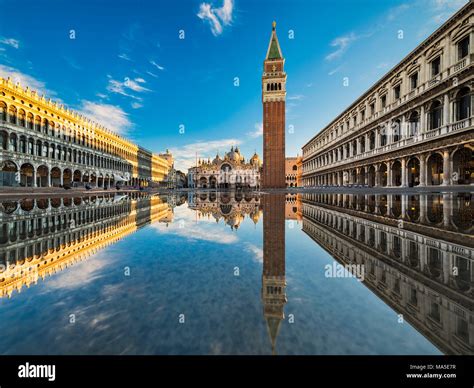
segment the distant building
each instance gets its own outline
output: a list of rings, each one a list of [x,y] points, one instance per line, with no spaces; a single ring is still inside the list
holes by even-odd
[[[187,181],[186,174],[179,170],[175,170],[174,165],[170,170],[166,178],[163,182],[163,184],[166,188],[171,189],[178,189],[183,188],[187,186]]]
[[[301,187],[302,167],[302,158],[299,156],[295,157],[287,157],[285,160],[285,175],[286,187]]]
[[[237,147],[233,148],[221,158],[218,153],[213,160],[199,160],[198,165],[193,167],[188,170],[188,187],[193,188],[225,188],[229,189],[244,188],[251,188],[255,189],[260,187],[260,176],[261,162],[259,156],[255,153],[247,162]]]

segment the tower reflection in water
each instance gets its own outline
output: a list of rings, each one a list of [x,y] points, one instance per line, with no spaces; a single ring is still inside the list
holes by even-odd
[[[198,195],[161,197],[142,194],[33,199],[0,202],[0,296],[7,296],[75,263],[124,238],[147,224],[158,222],[172,223],[174,208],[188,202],[188,206],[198,214],[221,220],[237,233],[240,225],[247,216],[256,224],[263,214],[263,262],[261,286],[263,317],[268,330],[272,352],[276,353],[277,338],[281,330],[287,300],[285,258],[285,220],[302,220],[302,230],[341,264],[359,264],[365,267],[365,279],[362,283],[427,338],[445,354],[474,354],[474,275],[473,267],[474,253],[473,206],[471,194],[411,195],[358,195],[340,194],[264,195],[260,196],[240,193],[203,193]],[[293,241],[286,241],[291,255]]]
[[[262,197],[263,213],[263,261],[262,290],[263,310],[272,346],[272,353],[275,353],[276,341],[281,322],[284,318],[284,307],[287,301],[286,290],[285,263],[285,194],[279,194],[277,195],[265,195]]]

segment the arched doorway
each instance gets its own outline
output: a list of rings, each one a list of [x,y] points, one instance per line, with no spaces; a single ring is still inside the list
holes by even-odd
[[[93,172],[92,171],[90,178],[90,183],[92,186],[96,186],[97,182],[97,177],[95,173]]]
[[[57,167],[55,167],[51,169],[51,185],[54,187],[60,187],[61,183],[61,170]]]
[[[49,170],[47,166],[43,165],[42,165],[37,168],[36,181],[37,187],[49,187]]]
[[[33,187],[34,183],[33,179],[34,175],[34,169],[32,165],[28,163],[26,163],[21,166],[20,171],[20,185],[24,187]]]
[[[74,185],[79,185],[82,180],[82,175],[80,171],[79,170],[75,170],[73,176],[73,181]]]
[[[443,158],[440,154],[436,153],[430,156],[427,162],[427,183],[430,185],[441,185],[443,178]]]
[[[69,186],[72,184],[72,173],[70,169],[65,169],[63,173],[63,185],[66,186],[66,185]]]
[[[367,182],[369,187],[374,187],[376,184],[376,171],[374,166],[370,166],[368,169],[368,178]]]
[[[453,156],[453,182],[460,184],[466,184],[468,185],[474,183],[474,157],[472,149],[467,147],[463,147],[463,148],[456,150]]]
[[[398,161],[393,162],[392,167],[391,165],[392,175],[392,182],[390,182],[391,186],[401,186],[402,182],[402,175],[401,162],[397,160]]]
[[[18,169],[17,166],[14,162],[10,161],[6,161],[2,162],[0,166],[0,186],[16,186],[18,183],[18,178],[19,178],[17,173]]]
[[[201,177],[199,180],[199,187],[202,188],[207,188],[207,178],[205,177]]]
[[[217,188],[217,178],[215,176],[211,176],[209,180],[209,184],[210,188]]]
[[[410,159],[407,165],[408,179],[408,183],[409,187],[414,187],[419,185],[420,183],[420,163],[418,159],[417,158],[414,158]]]

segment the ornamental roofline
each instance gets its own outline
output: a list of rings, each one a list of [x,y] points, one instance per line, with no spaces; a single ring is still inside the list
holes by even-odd
[[[439,27],[417,46],[398,63],[380,78],[366,91],[332,120],[305,143],[302,147],[303,148],[307,146],[320,136],[329,128],[342,118],[347,115],[351,110],[356,109],[361,102],[382,87],[384,83],[389,81],[397,73],[403,70],[402,68],[410,63],[411,60],[418,55],[437,39],[457,22],[459,18],[466,14],[474,8],[474,4],[473,0],[469,0],[469,2],[460,9]]]
[[[50,98],[48,98],[43,94],[39,95],[37,91],[29,88],[29,86],[23,88],[20,82],[13,83],[10,77],[5,78],[0,76],[0,87],[2,86],[14,93],[17,93],[25,95],[29,98],[41,104],[46,106],[57,114],[66,116],[69,119],[75,121],[82,121],[83,125],[90,126],[89,130],[98,130],[115,137],[136,147],[141,151],[151,154],[152,156],[161,157],[158,153],[155,153],[145,148],[125,137],[107,128],[101,124],[74,110],[69,108],[64,104],[60,102],[54,101]]]

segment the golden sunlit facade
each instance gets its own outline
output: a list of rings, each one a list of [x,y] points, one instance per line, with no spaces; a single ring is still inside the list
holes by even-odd
[[[165,178],[172,165],[172,155],[168,153],[166,158],[145,149],[57,102],[39,95],[36,91],[24,87],[18,83],[14,84],[10,78],[6,79],[0,78],[0,186],[47,187],[59,187],[65,185],[81,186],[87,183],[97,187],[107,187],[120,182],[124,184],[145,186],[159,183]]]

